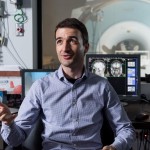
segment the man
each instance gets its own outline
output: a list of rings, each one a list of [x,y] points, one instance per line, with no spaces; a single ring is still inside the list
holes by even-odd
[[[135,138],[135,132],[124,110],[121,105],[117,95],[106,79],[87,71],[84,66],[84,57],[87,52],[89,47],[87,30],[83,23],[74,18],[67,18],[58,24],[55,31],[56,47],[58,58],[61,64],[59,68],[52,76],[48,75],[34,83],[24,100],[19,110],[18,115],[14,121],[14,117],[10,112],[7,107],[0,103],[0,119],[2,122],[1,134],[3,138],[8,144],[16,146],[25,140],[36,120],[41,116],[44,128],[42,135],[43,139],[43,149],[46,150],[86,150],[126,150],[130,149]],[[115,141],[110,145],[103,147],[101,142],[100,133],[103,121],[103,109],[110,123],[112,128],[115,133]]]

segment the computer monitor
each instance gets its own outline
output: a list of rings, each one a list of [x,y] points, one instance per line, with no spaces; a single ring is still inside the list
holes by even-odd
[[[86,67],[89,71],[108,79],[108,80],[113,87],[117,93],[121,101],[135,101],[140,99],[140,94],[141,96],[140,89],[141,91],[140,84],[140,55],[134,54],[126,55],[128,54],[87,54],[86,57]]]
[[[22,72],[22,98],[24,98],[29,90],[31,86],[33,83],[34,82],[38,79],[39,79],[45,76],[46,75],[54,73],[55,69],[23,69]]]

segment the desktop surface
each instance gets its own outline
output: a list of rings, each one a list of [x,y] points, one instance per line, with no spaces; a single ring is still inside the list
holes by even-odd
[[[124,106],[125,109],[129,118],[132,122],[133,126],[137,129],[150,129],[150,107],[150,103],[148,103],[141,101],[135,101],[137,102],[128,103],[128,105]],[[137,115],[141,113],[143,113],[143,112],[149,115],[149,117],[145,118],[145,120],[136,120]]]
[[[18,113],[18,110],[20,109],[16,108],[9,107],[11,113],[14,114]]]

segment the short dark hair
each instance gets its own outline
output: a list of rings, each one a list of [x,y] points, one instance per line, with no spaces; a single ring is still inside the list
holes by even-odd
[[[83,39],[83,44],[89,44],[88,39],[88,32],[86,27],[82,22],[75,18],[66,18],[66,19],[58,23],[55,29],[55,34],[56,36],[56,31],[60,28],[65,28],[65,27],[77,29],[80,31]]]

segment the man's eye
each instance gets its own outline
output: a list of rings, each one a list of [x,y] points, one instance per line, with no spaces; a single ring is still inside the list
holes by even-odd
[[[77,44],[78,43],[77,39],[71,39],[70,42],[72,44]]]
[[[56,43],[57,45],[62,44],[62,40],[57,40]]]

